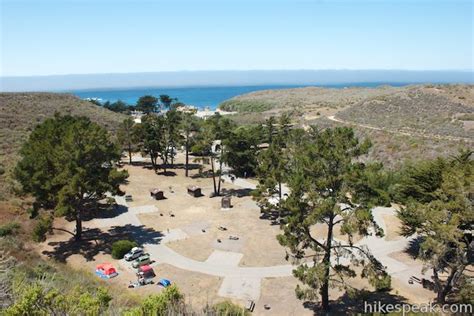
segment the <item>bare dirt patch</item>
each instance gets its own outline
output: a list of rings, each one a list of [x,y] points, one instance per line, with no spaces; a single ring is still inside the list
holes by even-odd
[[[385,240],[390,241],[398,240],[404,238],[400,234],[401,227],[402,225],[400,220],[396,216],[392,215],[382,215],[384,221],[386,226],[386,230],[384,232],[385,236]]]
[[[318,223],[311,228],[311,233],[315,238],[320,239],[326,239],[327,237],[327,225],[320,223]],[[344,241],[348,241],[348,236],[347,234],[343,235],[340,230],[340,224],[339,224],[334,227],[334,229],[333,233],[335,238]],[[359,234],[354,234],[352,237],[352,241],[355,243],[362,239],[362,236],[358,235]]]

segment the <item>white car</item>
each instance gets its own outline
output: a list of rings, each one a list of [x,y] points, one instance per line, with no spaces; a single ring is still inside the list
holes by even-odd
[[[125,253],[124,259],[127,261],[131,261],[138,258],[139,257],[144,254],[144,250],[142,248],[138,247],[133,247],[126,255]]]

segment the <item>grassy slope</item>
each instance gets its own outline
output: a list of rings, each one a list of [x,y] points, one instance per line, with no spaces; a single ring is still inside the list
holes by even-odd
[[[219,109],[242,112],[264,112],[272,109],[279,110],[294,110],[303,109],[307,112],[312,110],[333,109],[349,106],[361,100],[371,97],[389,94],[404,88],[396,88],[385,86],[376,89],[370,88],[359,88],[333,89],[314,87],[310,87],[291,89],[283,89],[258,91],[234,97],[220,104]]]
[[[124,115],[118,114],[102,108],[68,94],[40,93],[0,93],[0,153],[0,168],[4,169],[4,174],[0,176],[0,200],[9,197],[10,172],[18,159],[17,154],[22,144],[27,138],[29,134],[35,126],[56,113],[86,116],[110,130],[114,131],[125,117]]]
[[[408,132],[413,132],[436,135],[469,138],[474,138],[474,130],[466,130],[461,118],[474,114],[474,88],[458,86],[454,87],[442,86],[440,87],[419,87],[410,89],[406,91],[401,91],[391,95],[368,99],[340,112],[336,116],[341,119],[386,129]],[[457,92],[457,97],[450,93]]]
[[[232,118],[240,124],[249,123],[260,123],[270,116],[288,112],[292,114],[294,120],[302,126],[316,125],[322,128],[344,125],[330,120],[326,117],[332,116],[354,124],[352,125],[360,137],[369,137],[374,144],[370,157],[383,162],[389,166],[396,166],[407,160],[454,154],[461,147],[472,147],[474,143],[474,130],[465,127],[472,126],[472,118],[474,111],[474,85],[454,85],[421,86],[364,88],[330,89],[311,87],[307,88],[260,91],[239,96],[225,102],[236,105],[245,104],[245,106],[232,108],[241,112]],[[263,111],[255,110],[250,112],[245,109],[255,102],[272,104],[271,109]],[[463,137],[468,141],[456,141],[422,136],[431,134],[452,137]],[[358,123],[384,129],[387,131],[377,131],[357,126]],[[401,135],[399,132],[414,132],[412,136]]]

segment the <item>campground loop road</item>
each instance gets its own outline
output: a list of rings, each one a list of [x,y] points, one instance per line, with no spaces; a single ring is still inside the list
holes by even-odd
[[[237,266],[244,254],[233,252],[215,250],[206,261],[197,261],[180,254],[165,246],[167,242],[191,238],[181,229],[173,229],[163,233],[163,237],[159,242],[155,239],[142,243],[146,250],[156,261],[154,265],[165,263],[184,270],[196,272],[214,276],[222,277],[223,281],[218,293],[220,296],[240,299],[257,301],[260,296],[260,285],[262,279],[267,278],[290,277],[295,266],[289,265],[284,265],[261,267],[243,267]],[[391,257],[391,253],[405,250],[408,246],[411,239],[402,238],[397,240],[391,241],[373,236],[366,236],[354,245],[367,246],[373,255],[381,261],[391,275],[406,284],[411,276],[415,276],[423,279],[422,265],[414,262],[409,266]],[[124,225],[128,224],[143,225],[137,215],[144,213],[151,213],[159,211],[154,205],[150,205],[135,207],[129,207],[123,197],[115,196],[118,207],[124,207],[128,210],[111,219],[95,219],[97,227],[109,227],[113,225]],[[394,215],[396,211],[392,208],[376,207],[374,211],[374,219],[385,231],[387,228],[383,215]],[[244,179],[238,177],[233,183],[244,188],[254,189],[256,185]],[[231,178],[225,175],[224,180],[230,182]],[[125,262],[121,262],[124,266],[130,268]],[[337,243],[342,241],[334,239]]]

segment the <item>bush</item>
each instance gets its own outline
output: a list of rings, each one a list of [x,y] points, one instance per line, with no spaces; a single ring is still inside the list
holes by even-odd
[[[121,240],[114,242],[112,245],[112,257],[115,259],[122,259],[126,253],[130,251],[133,247],[137,247],[138,246],[136,242],[128,240]]]
[[[391,290],[391,277],[386,273],[382,273],[371,281],[370,283],[375,287],[376,291],[380,292],[389,291]]]
[[[176,286],[172,285],[173,286],[168,287],[163,291],[158,294],[153,294],[144,299],[139,307],[136,307],[125,312],[124,315],[128,316],[155,315],[184,315],[185,306],[184,303],[184,297]]]
[[[0,237],[4,237],[6,236],[15,234],[20,227],[20,225],[19,224],[15,222],[11,222],[0,226]]]
[[[217,315],[228,316],[244,316],[249,315],[251,314],[242,307],[229,301],[224,301],[214,305],[212,308],[213,312]]]
[[[41,242],[45,240],[45,236],[47,232],[51,230],[53,222],[53,220],[52,216],[48,215],[42,215],[38,220],[33,230],[33,237],[32,235],[33,240],[37,242]]]

